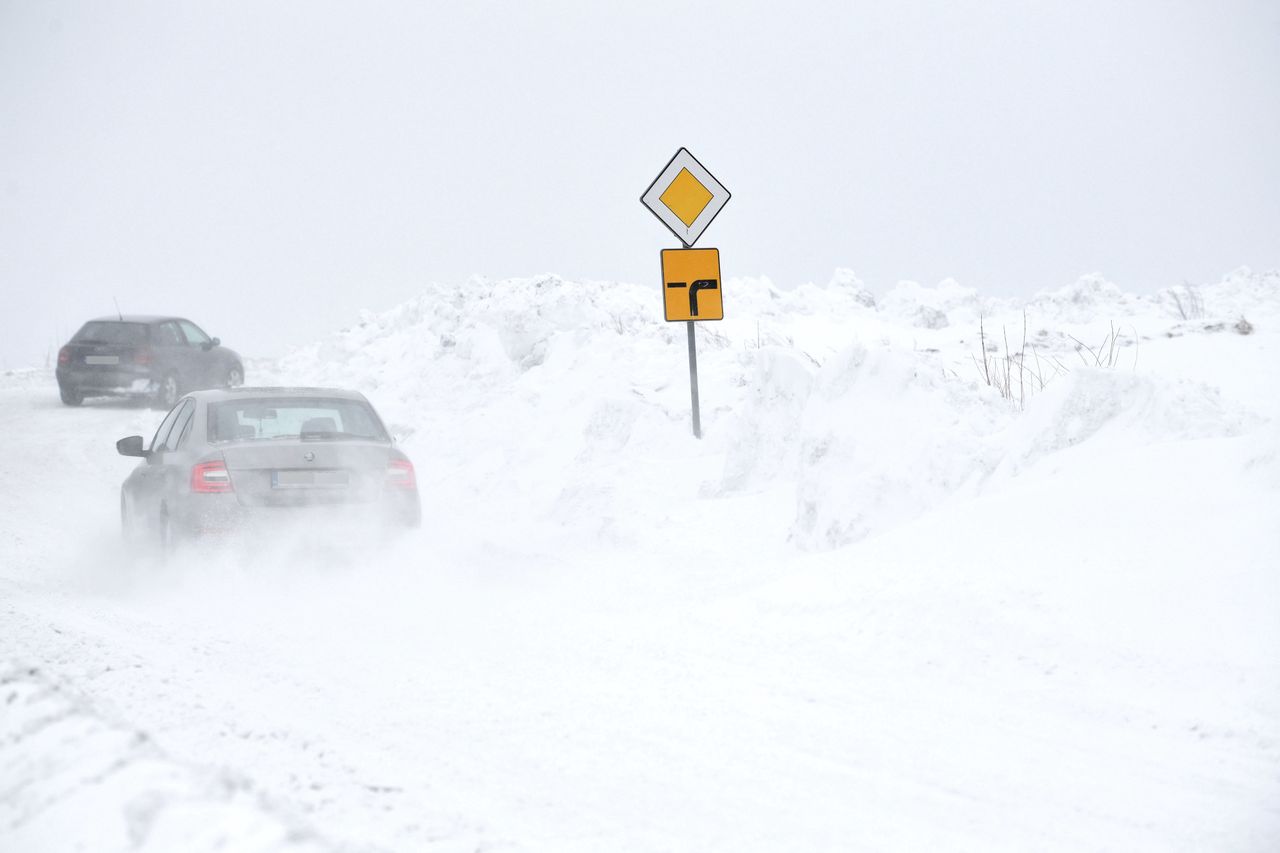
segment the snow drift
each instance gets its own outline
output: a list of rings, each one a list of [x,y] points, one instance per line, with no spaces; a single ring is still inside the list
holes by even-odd
[[[698,327],[706,446],[723,459],[719,472],[705,471],[696,482],[679,473],[659,474],[690,453],[683,328],[663,322],[656,290],[612,282],[572,282],[553,276],[432,286],[413,301],[387,312],[369,315],[328,341],[297,350],[278,365],[281,380],[364,388],[391,420],[395,430],[451,483],[462,484],[470,508],[486,504],[527,534],[549,521],[614,537],[661,522],[672,499],[790,489],[796,509],[789,540],[806,549],[838,547],[883,530],[1018,473],[1044,457],[1084,441],[1150,442],[1237,435],[1261,422],[1245,403],[1224,399],[1213,385],[1139,363],[1144,348],[1157,348],[1173,328],[1165,295],[1135,297],[1095,274],[1025,302],[986,300],[951,279],[929,289],[906,281],[876,300],[850,270],[838,270],[829,283],[782,292],[766,280],[733,280],[726,286],[730,320]],[[1265,321],[1277,315],[1280,275],[1238,271],[1217,284],[1197,289],[1204,327],[1246,313]],[[975,362],[980,318],[993,356],[1026,359],[1019,406],[987,386]],[[1111,370],[1098,367],[1088,347],[1119,319],[1126,323]],[[1021,345],[1024,316],[1033,335]],[[1011,325],[1018,340],[1005,353]],[[1042,365],[1030,375],[1032,354]]]

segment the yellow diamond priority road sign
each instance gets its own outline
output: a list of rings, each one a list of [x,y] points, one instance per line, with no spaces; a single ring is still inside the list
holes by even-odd
[[[730,192],[685,149],[681,148],[640,199],[681,241],[687,247],[692,246],[731,197]]]

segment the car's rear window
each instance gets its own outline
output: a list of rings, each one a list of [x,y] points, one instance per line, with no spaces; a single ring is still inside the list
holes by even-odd
[[[92,344],[123,345],[144,345],[147,341],[147,325],[142,323],[107,321],[91,321],[81,328],[72,339],[73,342]]]
[[[284,398],[258,398],[210,403],[208,418],[208,433],[210,442],[277,440],[281,439],[330,440],[356,439],[385,441],[389,440],[379,420],[367,403],[353,399],[288,397]]]

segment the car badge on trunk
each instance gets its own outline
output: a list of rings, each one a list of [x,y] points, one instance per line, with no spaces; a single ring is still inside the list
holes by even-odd
[[[311,451],[307,451],[303,457],[305,461],[309,462],[313,462],[315,459],[315,453]]]

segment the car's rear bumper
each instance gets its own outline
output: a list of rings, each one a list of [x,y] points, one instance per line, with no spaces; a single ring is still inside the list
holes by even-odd
[[[55,372],[58,384],[61,388],[78,392],[87,396],[97,395],[110,396],[148,396],[157,393],[158,384],[147,367],[122,366],[112,369],[86,369],[59,367]]]
[[[276,534],[305,536],[320,533],[327,537],[355,536],[381,528],[414,528],[420,524],[420,503],[416,494],[386,494],[376,501],[356,503],[303,504],[287,506],[249,506],[241,504],[234,493],[226,494],[192,494],[173,502],[169,509],[171,523],[184,535],[258,534],[268,536]]]

